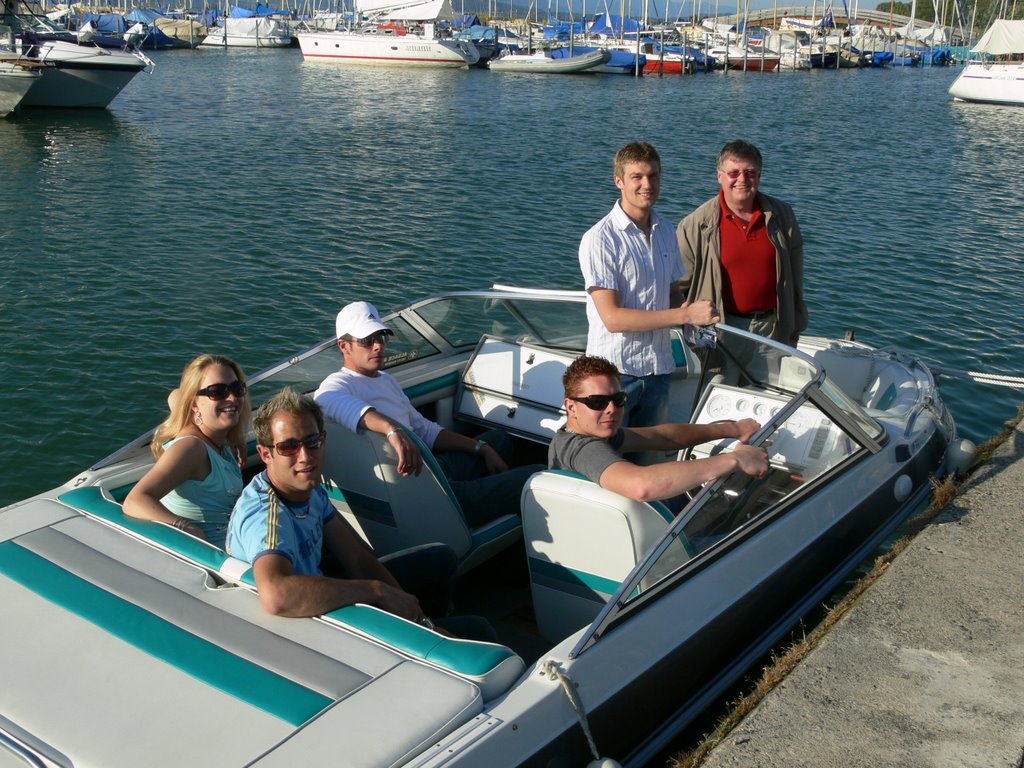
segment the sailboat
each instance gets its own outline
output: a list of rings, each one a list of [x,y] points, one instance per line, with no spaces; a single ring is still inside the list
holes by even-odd
[[[404,3],[393,0],[356,0],[356,14],[369,17],[358,26],[347,30],[319,32],[302,32],[297,35],[304,60],[349,64],[452,68],[467,67],[476,63],[481,56],[471,41],[447,38],[438,25],[438,21],[453,21],[454,15],[450,0],[414,0]]]
[[[1024,107],[1024,20],[997,19],[971,50],[972,59],[957,78],[949,89],[949,93],[957,100],[972,102],[1019,105]]]

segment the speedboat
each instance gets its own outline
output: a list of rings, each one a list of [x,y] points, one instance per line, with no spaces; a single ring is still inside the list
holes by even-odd
[[[0,58],[0,117],[4,117],[12,112],[20,104],[24,97],[41,76],[40,72],[34,69],[18,66],[15,61],[7,60]]]
[[[556,55],[552,51],[514,52],[507,51],[497,58],[490,60],[487,65],[492,71],[524,73],[555,74],[567,74],[593,72],[609,62],[612,53],[602,48],[598,48],[570,55],[563,53]]]
[[[971,50],[972,59],[949,88],[949,93],[957,100],[971,102],[1018,105],[1024,105],[1024,21],[1000,19],[995,21],[978,42]]]
[[[522,514],[470,531],[430,457],[421,475],[402,479],[390,444],[375,433],[357,435],[329,422],[323,482],[337,509],[379,556],[430,541],[447,541],[461,558],[454,610],[487,615],[497,631],[499,643],[453,639],[366,605],[350,605],[316,618],[281,618],[263,612],[250,565],[171,526],[123,516],[121,501],[152,464],[148,432],[56,488],[0,510],[0,591],[6,626],[0,658],[0,744],[32,765],[282,765],[341,762],[348,766],[449,766],[580,765],[598,756],[641,767],[777,642],[928,497],[930,482],[962,460],[951,419],[927,367],[908,353],[847,340],[805,337],[796,349],[733,328],[673,330],[672,419],[699,423],[750,416],[763,424],[750,442],[766,447],[772,463],[767,477],[729,476],[694,490],[676,515],[661,505],[630,501],[569,472],[534,473],[522,494]],[[434,296],[394,309],[384,320],[393,331],[386,365],[416,406],[447,427],[469,434],[499,426],[515,437],[517,458],[535,463],[564,417],[561,375],[587,342],[585,293],[496,287]],[[327,339],[249,379],[254,405],[286,384],[309,393],[342,362],[334,339]],[[731,450],[717,441],[663,459],[686,460]],[[262,468],[251,447],[247,475]]]

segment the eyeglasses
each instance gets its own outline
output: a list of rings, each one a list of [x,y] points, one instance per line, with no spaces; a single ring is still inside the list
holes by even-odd
[[[595,411],[602,411],[606,409],[609,403],[611,403],[620,408],[626,404],[627,400],[627,394],[624,390],[611,395],[593,395],[582,397],[568,397],[573,401],[578,402]]]
[[[326,433],[324,432],[314,433],[301,439],[290,439],[276,443],[271,447],[280,455],[286,457],[295,456],[299,451],[301,446],[305,446],[308,451],[312,451],[317,450],[323,447],[325,441]]]
[[[240,398],[244,396],[247,391],[247,384],[239,379],[229,384],[221,383],[212,384],[197,391],[197,396],[205,396],[215,401],[221,401],[227,398],[230,393]]]
[[[754,179],[758,178],[761,172],[755,169],[736,169],[722,172],[731,180],[737,180],[741,175],[747,179]]]
[[[388,337],[391,335],[389,331],[383,330],[363,338],[350,338],[349,341],[365,348],[369,348],[378,343],[385,346],[388,342]]]

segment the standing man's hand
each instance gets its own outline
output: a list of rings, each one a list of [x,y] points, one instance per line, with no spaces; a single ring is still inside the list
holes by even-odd
[[[683,302],[681,308],[682,320],[682,324],[697,325],[711,325],[720,322],[721,318],[713,302],[709,300],[699,300],[694,302]]]

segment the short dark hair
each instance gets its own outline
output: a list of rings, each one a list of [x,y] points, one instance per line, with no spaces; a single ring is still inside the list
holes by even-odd
[[[614,175],[618,178],[623,178],[625,165],[629,163],[639,163],[643,162],[657,164],[660,171],[661,165],[660,156],[655,148],[647,142],[639,141],[627,144],[618,150],[614,159]]]
[[[621,382],[621,374],[614,364],[603,357],[584,355],[579,357],[570,364],[563,375],[563,385],[566,398],[579,395],[582,382],[594,376],[605,376]]]
[[[271,422],[274,416],[280,412],[290,413],[300,416],[308,413],[314,417],[319,432],[324,432],[324,417],[321,407],[308,395],[300,395],[290,387],[286,387],[271,398],[260,405],[253,420],[253,427],[257,443],[269,448],[273,446],[273,437],[271,429]]]
[[[763,164],[763,159],[761,154],[757,147],[751,143],[743,140],[734,140],[724,145],[719,153],[716,164],[717,171],[721,169],[726,159],[731,157],[739,160],[743,160],[755,164],[758,171],[762,170]]]

